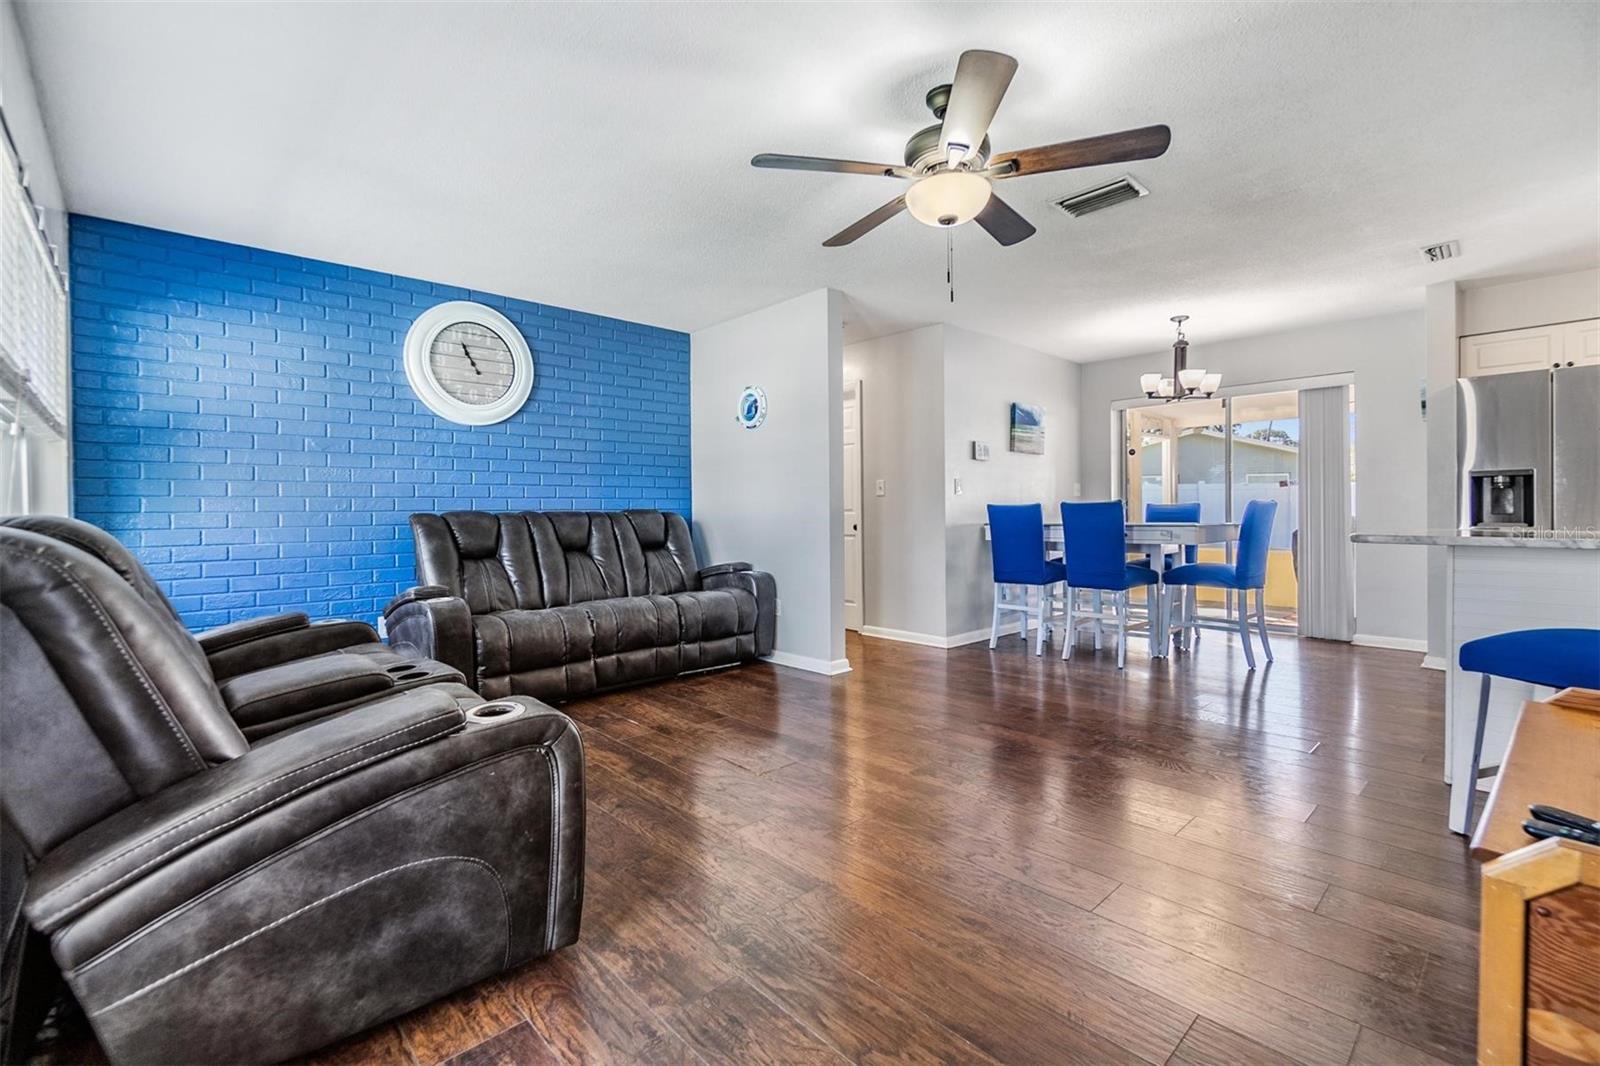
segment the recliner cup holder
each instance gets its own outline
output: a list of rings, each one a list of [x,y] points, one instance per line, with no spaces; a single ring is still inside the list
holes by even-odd
[[[416,664],[408,662],[394,665],[386,668],[387,672],[396,674],[416,669]]]
[[[395,675],[395,680],[404,681],[418,680],[428,677],[429,673],[425,670],[418,670],[414,669],[409,672]]]
[[[493,723],[511,720],[521,716],[525,713],[525,708],[520,704],[509,701],[494,701],[477,706],[465,712],[466,719],[482,723]]]

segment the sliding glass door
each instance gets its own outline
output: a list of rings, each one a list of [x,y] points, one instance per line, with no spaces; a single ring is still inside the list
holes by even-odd
[[[1296,389],[1280,389],[1211,400],[1131,407],[1123,410],[1123,491],[1131,520],[1142,520],[1147,503],[1199,502],[1202,522],[1239,522],[1249,500],[1274,500],[1278,505],[1269,551],[1266,599],[1269,626],[1292,631],[1297,627],[1301,600],[1300,564],[1302,469],[1301,392]],[[1233,596],[1217,589],[1200,589],[1197,601],[1202,614],[1233,620],[1238,609]],[[1202,545],[1197,554],[1201,562],[1232,562],[1232,545]]]
[[[1290,628],[1296,627],[1299,594],[1296,551],[1300,534],[1299,501],[1301,442],[1298,391],[1285,391],[1233,397],[1228,402],[1230,409],[1231,445],[1231,520],[1238,521],[1250,500],[1272,500],[1278,504],[1270,545],[1265,593],[1268,622]]]

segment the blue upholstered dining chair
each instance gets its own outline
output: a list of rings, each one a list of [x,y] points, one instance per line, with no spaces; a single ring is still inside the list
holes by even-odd
[[[1190,503],[1150,503],[1145,506],[1145,521],[1152,523],[1184,523],[1191,524],[1200,522],[1202,506],[1198,501]],[[1182,553],[1184,563],[1196,563],[1198,545],[1186,545]],[[1164,558],[1164,569],[1169,569],[1176,564],[1177,552],[1166,552]]]
[[[1200,502],[1182,503],[1150,503],[1145,505],[1145,521],[1155,523],[1175,523],[1196,524],[1201,521],[1202,506]],[[1185,588],[1183,595],[1183,613],[1185,617],[1192,616],[1194,607],[1194,592],[1192,586]],[[1196,563],[1198,556],[1198,545],[1183,546],[1181,553],[1182,563]],[[1162,570],[1169,570],[1178,563],[1180,553],[1176,551],[1162,552]],[[1156,561],[1153,552],[1149,557],[1149,565],[1155,566]]]
[[[1117,627],[1117,668],[1124,668],[1126,656],[1129,589],[1155,585],[1159,579],[1152,567],[1127,562],[1127,545],[1124,507],[1120,500],[1081,503],[1065,502],[1061,503],[1066,563],[1066,638],[1062,658],[1071,659],[1077,626],[1115,620]],[[1098,611],[1079,619],[1076,608],[1076,593],[1081,590],[1113,593],[1115,618],[1109,618]]]
[[[1256,593],[1256,621],[1260,640],[1268,662],[1273,661],[1265,620],[1264,593],[1272,528],[1277,508],[1277,501],[1251,500],[1246,505],[1242,519],[1234,563],[1187,563],[1168,570],[1163,577],[1169,596],[1176,590],[1200,586],[1220,588],[1239,592],[1238,629],[1248,667],[1253,670],[1256,665],[1250,643],[1248,601],[1251,590]],[[1175,624],[1191,629],[1200,627],[1185,594],[1182,618]]]
[[[1035,654],[1041,654],[1054,616],[1051,609],[1054,598],[1053,588],[1066,580],[1066,570],[1061,560],[1048,559],[1045,551],[1043,510],[1040,504],[1016,505],[989,504],[988,509],[993,566],[994,602],[990,649],[997,647],[1003,612],[1022,614],[1020,634],[1026,641],[1030,619],[1037,628]]]
[[[1467,787],[1453,790],[1462,797],[1462,810],[1452,812],[1452,825],[1463,824],[1463,834],[1472,834],[1472,802],[1479,774],[1492,680],[1494,676],[1557,689],[1572,687],[1600,689],[1600,629],[1570,628],[1549,628],[1505,632],[1464,642],[1459,651],[1460,670],[1480,673],[1482,677],[1470,766],[1454,771],[1466,774]]]

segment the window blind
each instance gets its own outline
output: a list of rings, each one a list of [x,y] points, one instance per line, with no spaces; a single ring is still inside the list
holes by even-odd
[[[31,429],[41,424],[60,437],[67,423],[68,370],[69,354],[66,286],[40,226],[36,208],[23,183],[21,167],[8,137],[0,137],[4,155],[0,187],[0,395],[9,401],[0,411],[6,422],[24,421]]]

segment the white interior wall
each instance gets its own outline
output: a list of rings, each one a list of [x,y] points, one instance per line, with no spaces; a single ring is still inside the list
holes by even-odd
[[[1457,445],[1456,436],[1456,386],[1461,310],[1460,292],[1454,281],[1429,285],[1425,291],[1425,329],[1427,393],[1429,409],[1426,428],[1427,478],[1426,529],[1441,531],[1457,527],[1456,488]],[[1442,548],[1412,549],[1424,556],[1428,577],[1427,664],[1441,670],[1445,664],[1447,581],[1448,551]],[[1358,555],[1377,546],[1358,546]]]
[[[1356,462],[1357,531],[1415,531],[1426,527],[1428,487],[1425,428],[1420,401],[1427,374],[1424,317],[1420,311],[1323,324],[1248,338],[1210,343],[1195,329],[1189,365],[1223,373],[1225,385],[1242,385],[1341,372],[1354,374],[1357,411]],[[1426,559],[1415,547],[1360,545],[1356,557],[1357,639],[1424,650],[1428,629],[1428,589]],[[1082,427],[1080,438],[1083,496],[1106,499],[1114,493],[1111,403],[1138,396],[1139,373],[1171,368],[1170,349],[1145,356],[1083,364],[1081,373]]]
[[[691,334],[691,447],[692,507],[696,533],[707,562],[745,560],[775,575],[780,603],[774,661],[827,674],[850,669],[844,653],[842,518],[842,305],[837,291],[821,289]],[[739,396],[748,385],[760,386],[767,394],[770,409],[764,426],[749,431],[735,421]]]
[[[989,632],[993,602],[991,554],[983,533],[989,503],[1041,503],[1048,521],[1059,521],[1059,502],[1081,496],[1079,459],[1080,367],[1074,363],[986,335],[946,326],[945,341],[944,455],[946,636],[951,641],[969,640]],[[1010,406],[1014,401],[1044,407],[1045,453],[1039,456],[1009,451]],[[991,458],[985,463],[972,459],[972,441],[987,441]],[[960,495],[954,491],[958,477],[963,485]]]
[[[944,646],[988,636],[993,594],[991,556],[983,531],[988,503],[1039,502],[1050,518],[1062,500],[1078,495],[1078,365],[999,339],[948,326],[934,325],[848,346],[844,374],[863,380],[864,579],[866,634]],[[1045,407],[1045,455],[1027,455],[1009,451],[1010,404],[1017,401]],[[991,459],[981,462],[971,457],[973,440],[988,442]],[[873,494],[878,478],[885,481],[885,496]]]
[[[1600,317],[1600,268],[1490,284],[1466,284],[1461,287],[1459,333],[1463,336]]]
[[[944,475],[944,327],[934,325],[845,346],[844,379],[861,381],[863,592],[865,634],[910,639],[944,636],[945,619],[944,499],[941,487]],[[884,484],[884,496],[875,495],[878,481]]]
[[[67,218],[66,203],[37,96],[35,84],[19,30],[12,0],[0,0],[0,109],[22,159],[29,190],[36,204],[43,210],[45,229],[64,269],[67,263]],[[27,455],[29,465],[30,509],[36,512],[66,514],[70,512],[70,439],[52,439],[42,431],[31,432]],[[0,472],[11,471],[11,449],[8,443],[0,453]],[[69,401],[67,438],[71,435]]]

